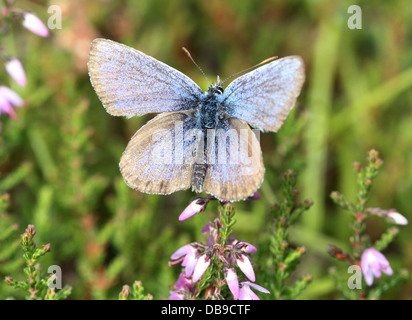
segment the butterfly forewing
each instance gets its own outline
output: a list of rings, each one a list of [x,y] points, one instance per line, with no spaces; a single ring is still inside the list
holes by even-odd
[[[213,149],[208,143],[207,164],[207,169],[203,187],[204,191],[213,195],[220,200],[231,201],[242,200],[252,195],[260,186],[263,180],[264,172],[264,168],[261,150],[258,138],[245,121],[234,118],[229,118],[219,123],[215,133],[215,146]],[[211,132],[208,135],[208,141],[211,141]]]
[[[124,45],[105,39],[95,39],[91,45],[89,56],[88,67],[92,84],[96,92],[106,109],[111,115],[120,116],[131,116],[149,113],[157,113],[171,111],[189,110],[195,108],[202,94],[201,89],[189,78],[181,72],[139,51]]]
[[[296,99],[300,92],[304,81],[304,64],[301,58],[297,56],[289,56],[272,62],[258,68],[234,80],[225,90],[223,94],[223,107],[225,112],[232,116],[246,121],[252,125],[261,129],[269,131],[277,131],[282,125],[285,119],[295,103]]]
[[[144,126],[133,136],[121,158],[120,165],[120,170],[127,184],[134,189],[147,193],[164,194],[169,194],[176,191],[188,189],[191,185],[193,172],[193,168],[199,141],[197,131],[193,129],[195,125],[194,120],[183,113],[177,112],[160,114]]]

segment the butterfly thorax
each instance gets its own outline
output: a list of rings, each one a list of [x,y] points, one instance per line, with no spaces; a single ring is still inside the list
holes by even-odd
[[[200,102],[199,109],[199,121],[202,129],[215,129],[220,118],[221,108],[221,96],[223,92],[223,88],[219,82],[218,83],[211,85]]]

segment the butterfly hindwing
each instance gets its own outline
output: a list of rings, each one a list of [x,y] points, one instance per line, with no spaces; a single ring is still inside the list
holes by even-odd
[[[133,136],[128,145],[121,158],[120,165],[120,170],[127,184],[134,189],[144,193],[161,194],[169,194],[176,191],[188,189],[191,185],[197,145],[199,140],[194,129],[195,123],[192,118],[183,113],[177,112],[160,114],[146,124]]]
[[[242,200],[252,195],[260,186],[263,180],[264,172],[264,168],[261,149],[258,138],[246,122],[235,118],[229,118],[219,123],[215,133],[215,147],[208,146],[207,161],[207,169],[203,187],[203,190],[221,200],[230,201]],[[212,140],[210,134],[208,134],[208,141]]]

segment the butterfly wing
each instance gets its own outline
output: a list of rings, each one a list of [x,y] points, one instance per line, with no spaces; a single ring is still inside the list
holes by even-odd
[[[258,138],[246,122],[235,118],[228,118],[218,124],[215,133],[215,139],[211,138],[208,132],[208,136],[207,169],[203,186],[203,190],[221,200],[226,201],[234,201],[244,199],[252,195],[260,186],[263,180],[264,172],[264,168],[261,149]],[[215,141],[215,149],[209,145],[209,141]]]
[[[148,113],[157,113],[171,111],[189,110],[195,108],[202,94],[202,90],[189,78],[177,70],[141,52],[127,46],[105,39],[96,39],[91,43],[88,65],[89,73],[92,84],[98,96],[109,114],[116,116],[133,116]]]
[[[163,113],[157,116],[145,125],[133,136],[128,145],[121,158],[120,165],[120,170],[126,183],[132,188],[144,193],[165,194],[169,194],[179,190],[183,190],[188,189],[191,185],[196,151],[198,140],[197,131],[193,129],[195,125],[195,120],[183,113],[177,112]]]
[[[303,60],[297,56],[289,56],[272,62],[258,68],[234,80],[225,90],[222,98],[224,111],[232,116],[246,121],[252,125],[261,129],[276,132],[282,125],[285,119],[292,108],[300,92],[305,78]]]

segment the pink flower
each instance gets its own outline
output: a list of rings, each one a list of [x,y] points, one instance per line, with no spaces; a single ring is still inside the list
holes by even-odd
[[[185,272],[181,272],[178,279],[175,284],[174,287],[175,290],[168,292],[171,294],[170,295],[167,300],[185,300],[190,299],[191,295],[195,290],[195,288],[191,279],[186,277]]]
[[[179,277],[174,286],[174,289],[179,290],[183,290],[187,289],[188,291],[193,292],[195,288],[193,285],[193,281],[190,278],[186,277],[185,273],[183,271],[179,276]]]
[[[250,280],[254,282],[255,280],[255,276],[253,268],[251,263],[247,255],[241,254],[239,255],[241,256],[236,256],[235,259],[238,266],[247,277]]]
[[[380,216],[385,218],[391,222],[394,223],[401,225],[406,225],[408,224],[408,220],[401,214],[394,209],[390,209],[386,210],[379,208],[368,208],[367,211],[368,213]]]
[[[49,31],[48,29],[38,17],[33,14],[29,12],[24,12],[23,17],[22,25],[29,30],[34,33],[38,35],[43,37],[47,37],[49,35]]]
[[[194,199],[185,209],[181,214],[179,217],[179,221],[182,221],[187,219],[198,213],[199,213],[205,210],[210,199],[206,198],[199,198],[201,197]]]
[[[244,241],[234,239],[230,241],[232,249],[230,250],[231,254],[227,260],[229,263],[236,263],[241,270],[251,281],[255,281],[255,274],[250,260],[249,255],[257,252],[256,247]]]
[[[390,220],[390,221],[400,225],[406,225],[408,224],[408,220],[401,214],[395,210],[388,210],[387,214],[386,215],[387,219]]]
[[[24,86],[26,85],[26,76],[24,70],[20,61],[16,58],[11,58],[13,59],[8,60],[5,65],[6,70],[10,75],[19,85]]]
[[[239,293],[239,300],[260,300],[258,296],[252,291],[250,287],[251,287],[261,292],[266,293],[270,293],[268,290],[256,284],[252,283],[248,281],[244,281],[246,282],[241,282],[241,287]]]
[[[0,114],[3,113],[7,113],[11,118],[16,119],[17,115],[14,110],[13,107],[17,107],[21,106],[25,103],[24,102],[19,95],[12,90],[7,87],[3,86],[0,86]]]
[[[170,295],[168,298],[168,300],[184,300],[185,296],[184,297],[184,293],[180,292],[173,291],[169,291]]]
[[[381,274],[381,269],[385,273],[389,275],[393,275],[393,272],[388,261],[382,253],[377,250],[373,248],[368,248],[363,251],[361,258],[361,268],[365,278],[367,285],[370,286],[373,284],[373,277],[380,278]]]
[[[227,284],[235,300],[237,300],[239,297],[239,283],[236,271],[232,268],[225,268],[225,276]]]
[[[255,253],[257,252],[257,248],[251,244],[247,242],[239,240],[234,240],[232,244],[234,246],[242,252],[244,253],[251,254]]]
[[[204,255],[200,256],[197,262],[194,270],[193,273],[192,281],[195,282],[197,282],[202,276],[209,266],[211,262],[211,259],[206,255],[208,254],[202,254]]]
[[[185,273],[186,277],[188,277],[192,276],[195,267],[197,263],[198,259],[196,256],[197,254],[198,248],[189,244],[180,248],[174,253],[172,254],[171,259],[173,260],[180,259],[174,262],[170,262],[169,264],[175,264],[181,261],[182,261],[182,266],[185,267]]]

